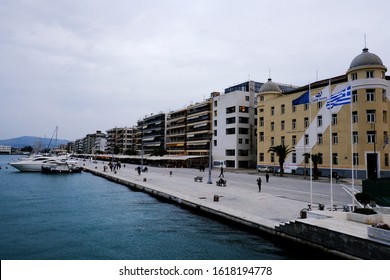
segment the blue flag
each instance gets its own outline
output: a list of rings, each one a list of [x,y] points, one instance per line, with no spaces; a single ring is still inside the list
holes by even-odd
[[[351,103],[351,86],[348,86],[348,87],[337,93],[333,94],[327,99],[326,103],[326,107],[329,109],[334,108],[332,107],[337,106]]]
[[[292,105],[297,105],[310,103],[310,98],[309,91],[307,91],[299,97],[295,99],[292,101]]]

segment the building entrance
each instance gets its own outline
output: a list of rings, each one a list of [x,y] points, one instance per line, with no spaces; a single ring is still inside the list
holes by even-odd
[[[377,178],[377,171],[378,173],[377,166],[377,154],[375,153],[369,153],[368,152],[366,161],[367,171],[367,178],[369,179],[376,180]]]

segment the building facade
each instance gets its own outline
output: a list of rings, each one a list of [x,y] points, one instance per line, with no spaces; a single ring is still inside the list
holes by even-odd
[[[258,95],[258,152],[257,167],[279,166],[277,156],[267,151],[271,146],[284,145],[294,147],[295,151],[289,154],[284,165],[285,171],[300,174],[308,173],[309,164],[304,158],[304,153],[320,154],[322,159],[319,165],[320,175],[327,176],[333,171],[343,177],[368,178],[376,178],[390,175],[389,160],[389,146],[388,141],[390,127],[389,122],[389,97],[390,77],[385,76],[387,69],[378,56],[370,52],[366,49],[351,62],[346,74],[313,83],[292,91],[284,93],[271,81],[267,82],[267,86],[261,89]],[[332,106],[326,106],[328,97],[337,93],[347,93],[351,86],[351,103]],[[304,95],[308,91],[310,103],[293,106],[292,101]]]
[[[187,107],[186,128],[187,126],[186,137],[186,144],[185,142],[186,152],[184,152],[188,155],[205,156],[209,155],[211,136],[212,122],[212,100],[210,99],[204,100],[206,101],[196,103]]]
[[[187,121],[187,108],[183,108],[185,109],[181,109],[169,112],[167,115],[166,132],[166,150],[169,155],[186,155],[187,153],[186,147]]]

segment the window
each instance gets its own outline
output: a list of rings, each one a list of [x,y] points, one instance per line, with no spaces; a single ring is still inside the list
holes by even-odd
[[[271,137],[271,146],[274,146],[275,144],[274,137]]]
[[[296,129],[296,119],[293,119],[292,122],[292,129]]]
[[[226,110],[226,114],[234,113],[236,110],[235,106],[231,106],[233,107],[227,107]]]
[[[370,70],[372,71],[366,71],[366,78],[374,78],[374,71]]]
[[[239,117],[239,123],[241,123],[248,124],[249,122],[249,118],[247,117]]]
[[[236,122],[236,118],[234,117],[229,117],[231,118],[226,118],[226,124],[232,124]]]
[[[218,103],[216,99],[214,102],[214,107],[217,107],[217,103]]]
[[[387,153],[385,153],[384,158],[385,163],[384,161],[385,165],[385,166],[389,166],[389,154]]]
[[[352,91],[352,102],[355,103],[359,100],[358,99],[357,90],[353,90],[355,91]]]
[[[317,109],[321,109],[323,105],[323,101],[319,101],[318,103],[317,101]]]
[[[216,109],[214,112],[214,116],[217,117],[218,115],[218,111]]]
[[[296,105],[293,105],[292,108],[292,112],[296,112]]]
[[[214,140],[214,146],[217,146],[217,140]]]
[[[386,102],[387,100],[386,94],[386,90],[384,89],[383,88],[382,95],[382,102]]]
[[[387,123],[387,111],[384,110],[383,113],[383,123]]]
[[[309,135],[305,134],[304,139],[305,146],[306,145],[310,144],[309,143]]]
[[[317,143],[318,145],[322,145],[323,143],[323,134],[317,134]]]
[[[281,114],[284,114],[285,112],[285,106],[283,103],[281,106]]]
[[[227,128],[226,131],[226,135],[236,134],[235,133],[235,128]]]
[[[285,121],[283,121],[285,120],[281,121],[281,130],[284,130],[285,128]]]
[[[297,141],[296,142],[296,137],[294,134],[292,137],[292,145],[295,146]]]
[[[273,105],[271,108],[271,115],[273,116],[275,112],[275,109]]]
[[[358,153],[353,153],[353,165],[355,166],[359,165],[359,157]]]
[[[239,106],[239,112],[244,113],[248,113],[249,111],[249,107],[245,106]]]
[[[217,120],[214,120],[214,126],[217,126]]]
[[[375,131],[367,131],[367,142],[368,144],[372,144],[376,143]]]
[[[370,123],[375,123],[375,112],[376,114],[375,110],[367,110],[366,112],[367,122]]]
[[[264,132],[260,132],[259,135],[259,140],[260,142],[264,142]]]
[[[375,89],[367,89],[366,92],[366,101],[375,101]]]
[[[262,94],[260,97],[260,102],[264,101],[264,96]]]
[[[241,156],[248,156],[249,152],[248,150],[238,150],[238,155]]]
[[[243,142],[242,140],[244,139],[240,138],[238,140],[239,145],[240,144],[244,143]]]
[[[271,131],[274,131],[274,122],[271,122]]]
[[[264,153],[260,153],[259,156],[259,161],[262,162],[264,161]]]
[[[338,144],[338,134],[336,133],[332,133],[332,143],[334,144]]]
[[[247,128],[241,128],[240,126],[239,130],[239,134],[245,134],[245,135],[249,134],[249,129]]]
[[[307,117],[305,117],[304,120],[304,126],[306,129],[309,125],[309,121]]]
[[[358,132],[357,131],[353,131],[353,144],[358,144]]]
[[[271,158],[271,162],[275,162],[275,154],[273,153],[272,152],[270,156]]]
[[[250,100],[249,96],[245,96],[245,101],[249,101]]]
[[[296,153],[292,153],[292,163],[296,163],[297,157],[296,158]]]
[[[318,116],[317,117],[317,125],[318,127],[322,126],[322,116],[320,115]]]
[[[332,114],[332,125],[337,125],[337,114]]]
[[[334,165],[338,165],[338,154],[337,153],[333,153],[332,156],[332,162]]]
[[[351,74],[351,80],[357,80],[357,73],[355,72]]]
[[[357,111],[353,111],[352,114],[352,122],[354,123],[358,123],[358,116]]]
[[[285,145],[285,136],[281,136],[281,145]]]
[[[214,130],[214,136],[217,136],[217,130]]]
[[[259,119],[259,126],[262,127],[264,126],[264,119],[265,118],[261,117]]]
[[[306,103],[304,105],[304,110],[307,111],[309,107],[309,105],[310,104]]]
[[[225,155],[228,156],[235,156],[235,149],[226,149],[225,151]]]

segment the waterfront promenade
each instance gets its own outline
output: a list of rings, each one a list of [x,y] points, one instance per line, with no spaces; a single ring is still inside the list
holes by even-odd
[[[219,174],[219,170],[212,170],[212,184],[207,184],[208,178],[208,173],[193,169],[148,167],[148,172],[138,175],[135,169],[136,165],[123,164],[121,169],[114,172],[109,169],[104,171],[104,164],[100,162],[84,161],[83,167],[94,174],[184,206],[217,216],[279,237],[297,241],[345,258],[390,259],[390,244],[371,239],[367,234],[367,229],[370,225],[346,220],[347,213],[340,210],[336,211],[330,211],[329,181],[324,179],[313,183],[313,203],[320,203],[325,204],[325,211],[312,210],[308,219],[301,219],[300,210],[306,207],[310,200],[310,180],[286,174],[286,177],[271,176],[270,181],[266,182],[264,174],[241,172],[225,172],[224,177],[227,181],[226,187],[220,187],[215,184]],[[352,202],[348,182],[333,183],[333,203],[341,207]],[[258,191],[256,181],[260,174],[262,178],[262,192]],[[384,223],[390,223],[390,214],[383,214]],[[196,176],[204,177],[201,183],[193,181]],[[361,187],[357,181],[356,191],[361,191]]]

